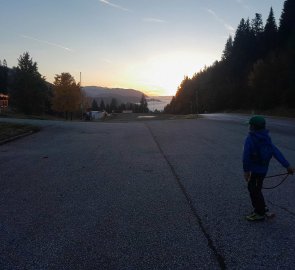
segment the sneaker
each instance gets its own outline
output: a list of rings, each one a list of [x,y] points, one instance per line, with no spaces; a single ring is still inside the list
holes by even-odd
[[[253,213],[247,216],[246,217],[247,220],[250,221],[262,221],[266,218],[265,217],[264,215],[260,215],[256,213]]]

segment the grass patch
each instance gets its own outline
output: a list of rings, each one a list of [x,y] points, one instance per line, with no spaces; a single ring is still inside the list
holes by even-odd
[[[7,112],[3,113],[0,113],[0,118],[7,118],[24,119],[42,120],[64,120],[64,118],[59,117],[47,114],[39,115],[27,115],[19,113],[11,112]]]
[[[147,114],[141,113],[133,113],[127,114],[119,113],[115,113],[108,117],[103,121],[108,122],[130,122],[135,121],[139,122],[144,121],[167,120],[177,120],[192,119],[196,119],[201,116],[199,116],[195,114],[185,115],[179,115],[165,114],[145,113]]]
[[[40,128],[35,126],[30,125],[18,124],[10,123],[6,123],[0,122],[0,141],[2,141],[24,134],[32,132],[36,132],[40,130]]]

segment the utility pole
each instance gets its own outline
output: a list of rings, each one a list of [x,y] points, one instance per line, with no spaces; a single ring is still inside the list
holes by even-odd
[[[81,71],[80,73],[80,99],[81,105],[80,103],[81,115],[81,121],[83,118],[83,96],[81,82]]]
[[[199,109],[199,105],[198,102],[199,104],[198,95],[198,91],[196,88],[195,92],[196,104],[196,113],[198,118]]]

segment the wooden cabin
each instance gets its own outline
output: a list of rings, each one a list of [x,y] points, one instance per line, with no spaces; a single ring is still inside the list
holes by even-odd
[[[4,94],[0,93],[0,112],[5,111],[7,109],[8,105],[9,96]]]

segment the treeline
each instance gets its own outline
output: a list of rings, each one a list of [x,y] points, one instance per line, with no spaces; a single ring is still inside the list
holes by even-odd
[[[92,99],[91,110],[96,111],[105,111],[109,113],[116,112],[116,113],[120,113],[127,110],[131,111],[135,113],[145,113],[149,112],[147,100],[143,94],[142,96],[139,103],[131,103],[129,102],[125,103],[121,103],[119,104],[117,99],[116,98],[112,98],[110,102],[105,104],[104,100],[102,98],[98,103],[96,99]]]
[[[30,57],[29,53],[26,52],[18,58],[18,66],[13,68],[8,68],[5,60],[1,63],[0,61],[0,92],[9,95],[9,105],[13,110],[27,114],[39,114],[45,111],[49,111],[51,106],[50,100],[52,96],[52,90],[51,85],[47,83],[45,79],[38,71],[37,63],[33,61]]]
[[[28,52],[26,52],[18,58],[18,67],[8,68],[5,59],[0,66],[0,92],[9,96],[9,106],[12,111],[29,115],[53,114],[66,117],[66,118],[81,115],[81,108],[86,105],[86,98],[83,94],[79,85],[69,73],[63,73],[55,76],[54,85],[47,82],[44,76],[39,73],[37,63],[33,61]]]
[[[230,36],[227,41],[220,61],[216,61],[212,66],[206,67],[191,78],[185,77],[178,88],[177,92],[170,103],[163,109],[167,113],[183,114],[194,113],[213,112],[227,110],[247,109],[254,110],[270,110],[281,107],[286,108],[295,108],[295,0],[285,0],[278,28],[275,20],[272,7],[265,25],[263,23],[261,14],[256,13],[254,19],[250,20],[242,19],[239,24],[235,33],[234,38]]]
[[[12,111],[29,115],[33,115],[50,114],[67,118],[81,118],[87,110],[105,110],[109,113],[116,111],[121,111],[128,108],[136,112],[148,112],[147,104],[144,94],[138,104],[124,104],[118,105],[117,99],[112,99],[111,104],[106,104],[102,101],[99,107],[94,99],[92,103],[86,96],[79,83],[76,82],[72,75],[66,72],[56,75],[53,84],[48,83],[45,78],[39,73],[37,63],[33,61],[28,52],[26,52],[18,58],[18,66],[11,69],[7,67],[6,60],[0,61],[0,93],[9,95],[9,106]]]

